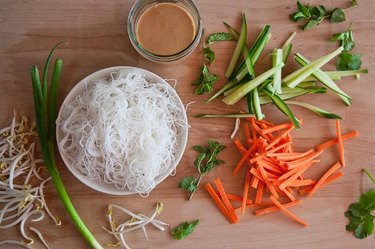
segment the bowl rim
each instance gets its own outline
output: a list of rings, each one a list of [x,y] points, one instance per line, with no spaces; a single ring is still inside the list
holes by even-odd
[[[146,78],[166,84],[172,89],[176,96],[175,96],[178,101],[178,105],[185,110],[185,108],[179,96],[174,88],[165,80],[156,74],[145,69],[129,66],[115,66],[113,67],[105,68],[91,73],[81,80],[69,91],[60,107],[57,120],[60,120],[64,110],[65,106],[85,90],[86,85],[97,79],[110,76],[110,73],[122,70],[136,70],[142,72]],[[59,142],[63,135],[63,134],[58,123],[56,126],[56,141],[59,153],[65,165],[74,176],[83,184],[97,191],[108,194],[115,195],[127,195],[136,194],[137,192],[126,189],[117,189],[114,184],[103,183],[85,178],[79,170],[73,168],[66,157],[62,154]],[[182,132],[178,153],[177,153],[175,163],[168,171],[160,175],[155,178],[155,187],[169,176],[176,168],[180,162],[186,148],[188,137],[188,125]],[[183,118],[187,125],[188,123],[186,112],[184,112]]]

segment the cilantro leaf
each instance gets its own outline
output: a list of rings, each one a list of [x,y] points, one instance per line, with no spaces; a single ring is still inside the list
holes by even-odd
[[[233,36],[229,33],[223,32],[218,32],[220,33],[215,33],[208,36],[207,41],[208,44],[212,44],[216,42],[223,41],[230,41],[234,40]]]
[[[182,223],[178,226],[171,230],[172,237],[178,240],[184,239],[186,237],[192,233],[198,224],[199,222],[199,220],[197,219],[190,223],[188,222],[184,222]]]
[[[212,51],[210,47],[206,47],[203,49],[203,53],[205,57],[208,61],[210,65],[213,61],[214,61],[216,56],[215,57],[215,52],[213,50]]]
[[[374,226],[373,222],[375,217],[371,215],[369,211],[361,207],[361,204],[357,202],[358,203],[352,203],[349,207],[347,211],[345,212],[345,216],[349,219],[349,223],[346,226],[346,230],[354,232],[355,237],[362,239],[372,234],[374,227]]]
[[[375,210],[375,189],[372,190],[367,192],[361,195],[360,200],[360,204],[362,208],[367,210],[371,211]]]
[[[194,92],[195,94],[200,95],[206,92],[208,93],[212,91],[214,83],[218,80],[218,76],[214,74],[215,75],[211,75],[207,66],[205,65],[203,65],[202,69],[201,73],[202,72],[198,79],[193,82],[192,84],[197,86]]]
[[[345,15],[344,11],[340,8],[335,8],[330,15],[330,22],[337,23],[345,21]]]
[[[180,181],[179,186],[180,189],[187,190],[189,192],[194,192],[198,189],[197,188],[198,179],[194,177],[185,177]]]
[[[355,46],[354,42],[354,38],[353,33],[351,29],[351,24],[348,29],[345,32],[333,34],[330,40],[333,42],[338,41],[340,42],[340,45],[344,47],[344,51],[351,51],[354,47]]]
[[[347,52],[343,52],[338,56],[336,64],[338,70],[358,70],[360,67],[362,63],[361,59],[362,55],[360,54],[351,54]]]

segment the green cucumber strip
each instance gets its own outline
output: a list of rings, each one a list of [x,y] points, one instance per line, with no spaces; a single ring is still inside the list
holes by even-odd
[[[233,81],[229,81],[228,83],[223,86],[223,87],[207,100],[206,99],[206,104],[210,102],[222,94],[228,89],[229,89],[237,84],[237,82]]]
[[[248,82],[242,85],[242,86],[232,93],[224,98],[222,101],[228,105],[232,105],[234,104],[256,87],[263,83],[266,80],[274,74],[277,70],[281,69],[284,65],[284,63],[282,63],[274,67],[255,78]]]
[[[255,117],[255,115],[250,113],[234,113],[232,114],[199,114],[194,116],[194,117],[207,118],[240,118]]]
[[[331,77],[339,77],[352,76],[356,76],[358,74],[366,74],[368,73],[368,69],[360,69],[356,70],[340,71],[325,71],[326,74],[332,79],[334,79]]]
[[[341,117],[333,113],[329,112],[325,110],[310,104],[304,102],[294,101],[286,101],[284,102],[288,104],[300,106],[312,111],[313,112],[323,117],[330,119],[342,119]]]
[[[295,32],[294,31],[291,35],[286,41],[282,47],[283,54],[282,55],[282,59],[285,64],[288,58],[292,48],[292,44],[291,43],[293,39],[297,33]]]
[[[286,115],[292,122],[296,128],[299,128],[299,123],[297,119],[286,103],[275,93],[275,94],[269,91],[268,89],[264,88],[263,91],[272,101],[276,107]]]
[[[282,94],[278,95],[282,100],[285,100],[300,96],[307,94],[319,94],[326,93],[326,89],[324,88],[316,88],[306,89],[295,87],[297,88],[291,89],[294,91],[288,91],[285,89]],[[262,92],[260,94],[260,101],[261,105],[266,104],[272,103],[272,101],[267,95]]]
[[[240,87],[241,87],[242,84],[237,84],[239,85],[236,85],[229,89],[225,91],[224,91],[223,95],[226,96],[230,94],[236,90]]]
[[[228,79],[232,74],[239,59],[239,58],[244,46],[245,46],[247,37],[247,24],[245,15],[243,13],[242,20],[242,26],[240,36],[238,39],[234,52],[230,61],[229,65],[225,74],[225,75]]]
[[[240,36],[240,33],[238,32],[231,26],[228,23],[224,22],[223,23],[226,27],[227,28],[229,33],[232,35],[233,39],[238,40]]]
[[[342,78],[341,76],[333,75],[329,75],[327,74],[331,80],[341,80]],[[313,81],[315,80],[316,82],[317,78],[313,75],[311,75],[304,80],[305,81]]]
[[[273,76],[273,91],[274,91],[279,94],[281,93],[281,69],[277,71],[276,71],[274,75]],[[274,49],[274,51],[272,54],[272,65],[275,66],[282,62],[283,62],[283,50],[281,49]]]
[[[252,99],[252,106],[257,120],[262,120],[264,118],[264,114],[262,112],[260,102],[258,91],[257,87],[256,87],[251,91]]]
[[[313,74],[321,83],[339,95],[345,103],[347,105],[351,105],[351,100],[350,96],[340,89],[332,79],[320,69],[317,69]],[[308,66],[310,62],[310,61],[301,55],[302,54],[297,53],[295,57],[296,60],[300,65],[304,66]]]
[[[295,87],[301,82],[309,76],[318,69],[319,69],[339,54],[343,51],[343,47],[339,47],[338,49],[333,52],[322,57],[299,69],[285,77],[283,80],[289,87],[293,88]]]
[[[255,76],[255,74],[253,66],[251,59],[251,56],[245,44],[242,51],[243,55],[243,56],[245,60],[246,70],[247,68],[247,72],[253,79]],[[237,80],[238,82],[238,79]]]
[[[251,92],[247,94],[246,98],[247,102],[248,110],[249,113],[254,114],[254,112],[253,101]]]

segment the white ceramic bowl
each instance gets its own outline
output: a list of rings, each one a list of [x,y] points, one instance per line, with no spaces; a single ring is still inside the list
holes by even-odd
[[[139,71],[145,75],[145,79],[149,82],[162,82],[170,87],[168,83],[156,74],[140,68],[123,66],[116,67],[113,67],[100,70],[89,75],[83,79],[69,92],[61,106],[58,116],[58,121],[62,118],[66,112],[65,108],[67,104],[73,101],[76,97],[84,92],[86,85],[91,83],[96,79],[109,77],[111,72],[116,72],[122,70],[135,70]],[[100,192],[115,195],[128,195],[137,193],[128,189],[117,189],[114,184],[101,183],[97,181],[88,179],[78,170],[71,166],[68,159],[61,153],[61,149],[59,143],[64,135],[59,125],[57,125],[56,136],[58,147],[62,158],[67,167],[76,178],[89,187]],[[156,177],[155,181],[156,185],[163,181],[166,177],[170,175],[177,166],[183,155],[186,146],[188,135],[188,128],[186,127],[181,132],[180,142],[176,151],[175,158],[175,165],[170,165],[169,170],[163,174]],[[183,103],[175,91],[173,90],[176,96],[175,96],[181,108],[184,109]],[[187,125],[187,118],[185,113],[184,118]]]

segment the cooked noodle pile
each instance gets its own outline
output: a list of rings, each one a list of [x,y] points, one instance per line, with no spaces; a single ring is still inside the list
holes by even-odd
[[[68,159],[70,164],[81,172],[86,178],[115,185],[118,189],[127,189],[141,194],[147,193],[155,187],[155,178],[164,173],[171,171],[177,160],[176,155],[183,131],[187,126],[184,109],[179,104],[178,98],[174,90],[169,85],[162,82],[148,82],[142,74],[136,71],[120,71],[112,74],[109,80],[101,79],[87,84],[85,91],[65,107],[65,111],[58,122],[64,136],[59,145],[61,153]]]

